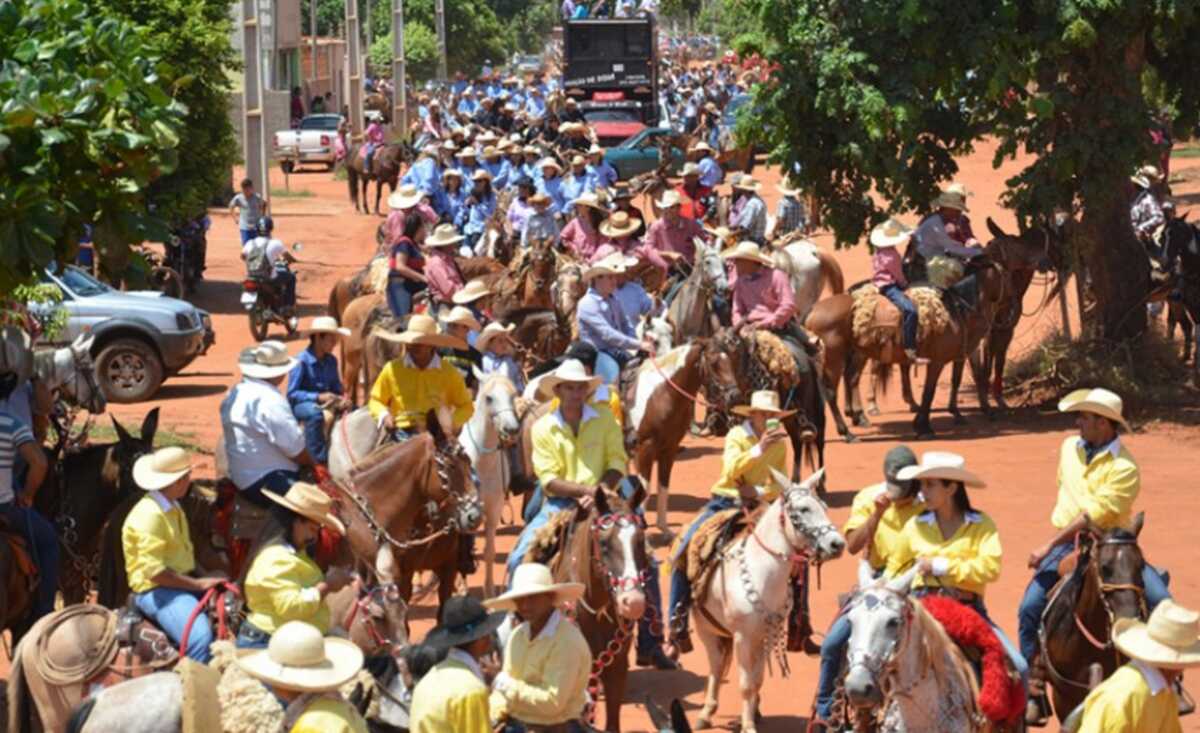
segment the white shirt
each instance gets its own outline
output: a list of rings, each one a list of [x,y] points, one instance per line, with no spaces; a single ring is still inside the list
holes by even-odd
[[[299,467],[290,457],[300,454],[305,448],[303,433],[286,399],[276,386],[258,379],[244,377],[242,381],[234,385],[221,404],[220,410],[230,478],[239,489],[244,489],[274,470],[296,471]]]
[[[266,245],[266,255],[269,262],[273,265],[283,260],[286,248],[282,241],[278,239],[268,239]],[[260,246],[264,237],[258,237],[248,241],[243,247],[242,251],[243,257],[249,257],[250,253],[258,246]]]

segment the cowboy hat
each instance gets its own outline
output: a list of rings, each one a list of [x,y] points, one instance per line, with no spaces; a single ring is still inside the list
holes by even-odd
[[[968,193],[964,185],[957,183],[952,183],[941,190],[933,202],[933,208],[950,208],[965,212],[968,211],[966,200]]]
[[[975,474],[965,468],[965,459],[956,453],[937,451],[928,451],[923,454],[919,464],[901,468],[896,475],[896,479],[903,481],[929,479],[941,479],[947,481],[959,481],[970,487],[981,488],[986,487],[986,483]]]
[[[605,151],[597,145],[593,144],[586,152],[586,155],[590,156],[593,155],[604,155]]]
[[[264,489],[262,493],[269,499],[303,517],[343,535],[345,534],[345,527],[341,520],[334,514],[333,500],[327,493],[313,484],[304,482],[295,482],[284,495]]]
[[[800,194],[801,192],[800,186],[789,177],[785,177],[776,187],[778,191],[785,196],[795,196]]]
[[[1149,188],[1153,185],[1162,181],[1162,174],[1156,166],[1151,165],[1141,166],[1130,180],[1142,188]]]
[[[452,297],[452,303],[460,305],[465,305],[495,293],[480,279],[475,279],[466,283],[462,290],[455,293]]]
[[[363,653],[352,641],[333,637],[324,637],[317,628],[303,621],[289,621],[278,628],[272,636],[266,649],[239,650],[236,662],[247,674],[274,687],[305,692],[316,692],[337,689],[355,676],[363,665]]]
[[[779,418],[784,418],[796,413],[796,410],[784,410],[780,408],[780,401],[778,393],[772,390],[759,390],[752,393],[750,403],[746,405],[739,405],[730,409],[733,413],[744,416],[748,416],[754,412],[765,412]]]
[[[479,181],[483,180],[492,181],[492,175],[486,170],[481,168],[474,171],[471,177],[473,181]]]
[[[476,340],[476,348],[481,352],[486,351],[490,342],[498,338],[503,338],[511,340],[511,335],[515,328],[515,324],[502,325],[496,321],[485,326]]]
[[[555,396],[554,389],[560,384],[570,382],[576,383],[585,382],[589,385],[589,393],[595,390],[603,381],[601,377],[588,375],[581,361],[577,359],[565,359],[556,369],[543,375],[537,393],[540,399],[547,400]]]
[[[912,234],[912,230],[894,218],[889,219],[874,227],[870,235],[870,243],[877,248],[893,248],[907,241]]]
[[[409,318],[405,331],[394,333],[379,329],[374,330],[374,334],[385,340],[406,345],[423,345],[438,348],[447,348],[464,350],[468,347],[465,342],[458,338],[447,334],[439,333],[434,318],[426,314],[413,314]]]
[[[722,242],[730,238],[734,234],[734,230],[724,226],[718,226],[714,228],[708,227],[704,227],[705,231],[713,235],[717,238],[718,242]]]
[[[501,149],[493,145],[487,145],[483,147],[481,152],[482,156],[486,158],[495,157],[499,155]]]
[[[667,190],[659,200],[655,202],[656,206],[660,209],[665,209],[682,205],[682,200],[677,191],[673,190]]]
[[[274,340],[261,342],[258,346],[244,348],[239,355],[238,366],[244,376],[261,379],[270,379],[284,375],[291,371],[296,362],[288,354],[284,343]]]
[[[626,268],[634,267],[641,261],[636,257],[623,254],[613,243],[606,243],[599,246],[589,259],[589,264],[594,264],[611,257],[616,259],[622,262]]]
[[[300,331],[304,335],[310,335],[318,333],[332,333],[345,337],[351,335],[350,329],[339,326],[337,320],[330,316],[319,316],[312,319],[308,327]]]
[[[616,275],[625,274],[627,266],[625,256],[619,253],[615,253],[605,258],[594,262],[583,274],[583,281],[589,282],[596,277],[606,275]]]
[[[458,148],[452,140],[446,140],[441,144],[440,149],[449,152],[455,152]]]
[[[585,588],[582,583],[554,583],[550,569],[545,565],[538,563],[524,563],[518,566],[513,574],[511,590],[493,599],[484,602],[484,606],[488,609],[510,611],[516,609],[515,599],[536,595],[554,594],[556,605],[577,600],[581,597]],[[560,366],[556,372],[564,368]],[[564,366],[574,360],[569,360]]]
[[[531,205],[535,205],[543,204],[547,205],[551,203],[551,199],[545,192],[536,192],[529,197],[528,201]],[[527,185],[534,185],[531,183]]]
[[[768,267],[773,267],[774,263],[769,257],[761,252],[759,245],[751,241],[741,241],[734,247],[721,252],[720,256],[724,259],[739,259],[753,261]]]
[[[1117,394],[1102,388],[1076,390],[1066,396],[1058,403],[1059,412],[1086,412],[1098,415],[1118,423],[1127,431],[1131,429],[1123,415],[1123,401]]]
[[[689,162],[684,164],[681,170],[681,177],[695,176],[699,176],[701,172],[698,165],[692,162]]]
[[[134,465],[132,474],[136,484],[145,491],[156,491],[166,488],[187,474],[192,470],[192,455],[182,448],[172,446],[162,448],[138,458]]]
[[[687,150],[688,153],[699,152],[706,152],[710,153],[714,152],[713,148],[705,142],[702,141],[697,143]]]
[[[565,104],[568,106],[576,105],[578,101],[571,97],[569,97],[565,100]]]
[[[601,203],[596,195],[592,193],[583,193],[578,198],[574,199],[569,203],[573,206],[582,205],[607,212],[607,210]]]
[[[555,169],[560,175],[562,172],[562,168],[558,162],[552,158],[547,157],[542,159],[538,162],[536,167],[540,169],[551,167]]]
[[[731,187],[734,189],[746,190],[756,192],[761,191],[761,184],[749,175],[743,174],[734,178],[731,183]]]
[[[423,241],[423,246],[427,248],[435,248],[449,246],[461,241],[465,238],[458,233],[454,225],[448,223],[438,224],[431,235],[430,235]]]
[[[412,184],[407,184],[401,186],[395,191],[390,194],[387,201],[388,205],[391,209],[406,209],[411,208],[419,204],[425,194],[416,186]]]
[[[459,305],[453,307],[449,312],[442,320],[444,325],[461,325],[466,326],[473,331],[480,331],[483,327],[473,314],[470,309],[464,306]]]
[[[482,143],[493,143],[498,140],[497,136],[491,130],[486,130],[477,137],[475,141]]]
[[[431,646],[447,648],[463,645],[490,636],[503,622],[508,614],[502,611],[489,613],[482,602],[470,595],[447,598],[442,610],[440,623],[427,634],[423,643]]]
[[[571,157],[570,163],[572,167],[580,166],[584,166],[587,162],[584,156],[579,154],[577,154]]]
[[[443,179],[453,176],[463,180],[464,177],[463,173],[460,169],[452,167],[447,167],[442,174]]]
[[[626,211],[618,211],[612,213],[605,221],[600,224],[599,230],[602,235],[615,239],[633,234],[639,228],[640,224],[639,220],[632,218]]]
[[[1117,648],[1127,656],[1158,668],[1176,670],[1200,665],[1200,613],[1182,606],[1170,599],[1165,599],[1154,609],[1147,622],[1129,618],[1118,619],[1112,628],[1112,639]]]
[[[477,152],[473,146],[467,146],[455,154],[457,158],[473,157],[477,157]]]
[[[533,145],[524,145],[521,149],[524,154],[533,155],[540,155],[541,151],[537,147]]]

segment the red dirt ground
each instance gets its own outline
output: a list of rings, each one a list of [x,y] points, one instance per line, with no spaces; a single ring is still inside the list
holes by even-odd
[[[1002,577],[987,593],[991,615],[1015,638],[1017,604],[1029,575],[1024,559],[1051,533],[1048,518],[1054,501],[1056,452],[1063,438],[1072,432],[1072,422],[1060,415],[1030,409],[1003,416],[991,424],[972,409],[968,426],[954,426],[945,412],[934,415],[939,439],[917,446],[917,450],[946,449],[964,454],[970,466],[989,481],[989,488],[974,492],[973,503],[991,515],[999,527],[1006,552]],[[252,341],[238,298],[242,271],[235,224],[224,211],[215,211],[209,246],[209,270],[195,302],[212,312],[217,341],[211,351],[165,385],[151,405],[113,406],[112,413],[133,426],[152,405],[162,407],[162,425],[192,436],[198,444],[212,447],[219,433],[218,405],[225,391],[237,379],[236,354]],[[1195,464],[1184,456],[1200,447],[1200,428],[1155,422],[1125,439],[1142,468],[1142,493],[1137,506],[1149,516],[1141,540],[1150,561],[1171,569],[1173,593],[1187,606],[1200,606],[1200,567],[1191,537],[1193,520],[1200,515],[1200,497],[1194,489]],[[323,313],[330,287],[337,278],[360,267],[374,249],[374,231],[381,219],[355,213],[347,200],[346,183],[316,172],[292,175],[291,190],[312,192],[310,197],[273,198],[277,235],[289,243],[300,239],[305,245],[298,270],[301,313],[306,317]],[[883,454],[899,441],[911,440],[910,417],[896,393],[883,403],[884,413],[870,429],[859,430],[862,442],[850,446],[833,436],[827,450],[831,515],[840,525],[856,490],[879,480]],[[692,719],[702,700],[707,665],[698,644],[696,652],[684,658],[684,671],[666,673],[641,670],[632,673],[631,699],[622,716],[625,730],[646,730],[649,721],[638,702],[647,694],[664,704],[674,697],[683,697]],[[674,529],[686,524],[702,504],[719,470],[719,441],[688,438],[675,473],[669,513]],[[762,692],[763,732],[796,730],[809,713],[817,672],[817,661],[793,654],[791,679],[769,678]],[[992,170],[992,146],[985,145],[963,162],[960,177],[972,193],[971,214],[978,236],[986,240],[986,216],[1014,229],[1013,218],[995,203],[1015,165]],[[814,625],[822,630],[831,622],[837,595],[853,583],[856,562],[845,557],[824,568],[822,589],[812,591]],[[1013,352],[1030,348],[1041,334],[1058,327],[1056,306],[1022,322]],[[717,725],[723,729],[733,728],[740,708],[735,675],[723,687]],[[837,253],[850,284],[869,275],[869,261],[864,246]],[[427,603],[414,609],[414,634],[418,639],[431,626],[434,610]],[[769,205],[774,209],[777,172],[759,170]],[[506,526],[499,537],[501,560],[514,541],[518,527]],[[1026,298],[1026,314],[1035,311],[1044,290],[1036,283]],[[1200,730],[1200,716],[1185,719],[1187,730]],[[970,386],[963,391],[968,407],[975,404]],[[273,171],[273,187],[283,187],[280,171]],[[817,237],[822,246],[833,247],[830,235]],[[479,591],[482,576],[471,578],[472,589]],[[937,406],[944,410],[944,387]]]

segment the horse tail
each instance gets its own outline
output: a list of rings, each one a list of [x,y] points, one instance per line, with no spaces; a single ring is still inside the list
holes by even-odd
[[[844,276],[839,264],[831,254],[818,248],[815,253],[820,263],[821,272],[823,278],[828,285],[832,295],[842,294],[845,290]]]
[[[876,361],[873,368],[873,373],[878,391],[880,396],[886,396],[890,385],[890,381],[892,374],[892,365]]]
[[[23,733],[32,729],[29,719],[31,715],[29,693],[23,668],[21,643],[17,643],[12,648],[12,656],[9,677],[5,694],[7,711],[6,730],[15,733]],[[34,638],[30,635],[26,638]]]
[[[76,707],[69,720],[64,733],[80,733],[85,725],[96,703],[96,698],[93,696],[87,698]]]

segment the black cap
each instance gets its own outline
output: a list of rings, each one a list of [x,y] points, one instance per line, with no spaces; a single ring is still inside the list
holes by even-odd
[[[900,445],[889,450],[885,456],[883,467],[885,476],[890,479],[894,479],[901,468],[917,465],[918,461],[914,452],[907,445]]]

